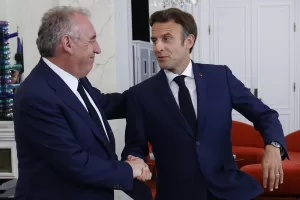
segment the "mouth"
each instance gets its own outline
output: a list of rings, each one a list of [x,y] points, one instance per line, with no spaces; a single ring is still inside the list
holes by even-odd
[[[160,60],[165,60],[169,57],[167,56],[157,56],[157,59]]]

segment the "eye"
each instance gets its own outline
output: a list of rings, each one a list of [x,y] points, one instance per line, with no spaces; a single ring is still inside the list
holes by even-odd
[[[171,39],[171,37],[170,36],[166,36],[162,39],[165,41],[170,41]]]

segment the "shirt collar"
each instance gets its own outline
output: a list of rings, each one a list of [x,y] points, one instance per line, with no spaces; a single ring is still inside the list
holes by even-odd
[[[69,73],[60,68],[53,63],[47,59],[43,57],[44,58],[42,58],[47,65],[64,81],[73,92],[75,94],[76,94],[78,86],[78,79]]]
[[[189,77],[193,79],[194,79],[193,68],[192,69],[192,64],[191,59],[188,65],[181,75],[186,75],[184,76]],[[165,73],[169,84],[171,84],[171,83],[174,79],[175,77],[179,76],[179,75],[172,72],[168,70],[164,70]]]

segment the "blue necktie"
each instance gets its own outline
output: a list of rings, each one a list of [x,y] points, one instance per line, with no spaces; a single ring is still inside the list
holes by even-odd
[[[178,94],[179,104],[180,110],[182,114],[186,120],[188,124],[193,131],[196,137],[197,129],[197,121],[195,111],[192,103],[191,96],[185,84],[184,79],[187,76],[181,75],[176,77],[175,76],[174,80],[177,84],[179,86],[179,90]]]

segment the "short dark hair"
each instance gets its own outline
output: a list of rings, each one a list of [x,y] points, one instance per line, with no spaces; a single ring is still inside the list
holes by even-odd
[[[157,11],[153,13],[150,17],[149,21],[150,25],[151,26],[157,22],[161,22],[162,23],[166,22],[173,21],[176,23],[181,25],[183,29],[182,38],[183,41],[188,35],[193,34],[195,38],[195,42],[197,38],[197,26],[193,16],[190,14],[179,9],[175,8],[168,8],[168,9]],[[190,50],[190,54],[192,52],[193,46],[192,46]]]

